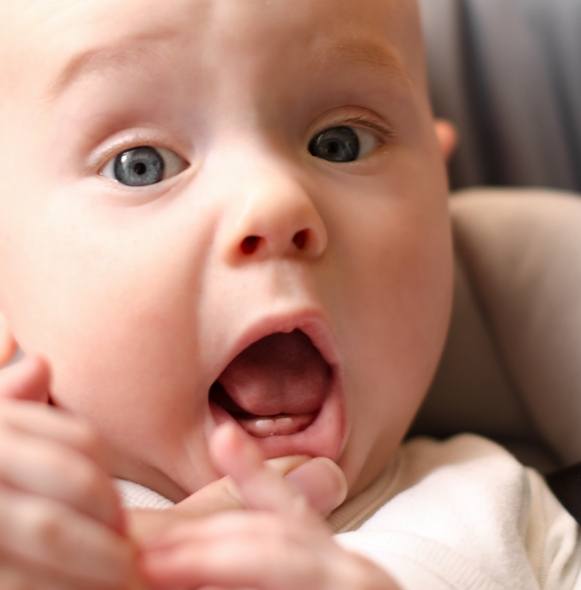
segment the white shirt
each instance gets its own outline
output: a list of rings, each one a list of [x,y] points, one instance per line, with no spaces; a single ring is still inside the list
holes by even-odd
[[[491,441],[472,435],[463,435],[442,442],[423,438],[415,439],[403,445],[396,460],[367,490],[335,511],[328,520],[336,532],[336,540],[346,548],[364,554],[386,568],[404,590],[581,590],[581,544],[579,526],[554,497],[543,480],[535,471],[525,468],[505,450]],[[126,506],[159,509],[172,505],[170,501],[136,484],[119,482]]]

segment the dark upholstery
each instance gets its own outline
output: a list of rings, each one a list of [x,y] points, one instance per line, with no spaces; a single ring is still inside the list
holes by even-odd
[[[543,186],[581,191],[581,0],[421,0],[429,52],[431,89],[436,114],[453,120],[461,131],[461,145],[452,165],[452,180],[454,188],[480,185],[525,186]]]

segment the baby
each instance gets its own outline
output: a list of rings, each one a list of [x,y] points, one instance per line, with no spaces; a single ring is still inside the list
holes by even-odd
[[[424,398],[445,342],[452,301],[452,251],[444,156],[445,133],[436,134],[428,99],[418,10],[414,0],[83,0],[3,0],[0,9],[1,45],[0,151],[4,165],[0,189],[0,312],[28,358],[2,372],[0,388],[0,588],[93,590],[137,588],[374,589],[577,588],[580,566],[578,528],[537,478],[492,443],[468,436],[441,443],[421,439],[402,446],[402,440]],[[126,508],[168,508],[130,521],[120,508],[119,492]]]

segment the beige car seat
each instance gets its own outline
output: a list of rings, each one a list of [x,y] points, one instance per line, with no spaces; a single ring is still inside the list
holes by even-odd
[[[451,198],[456,258],[455,305],[446,349],[429,395],[414,427],[415,433],[445,436],[464,431],[476,432],[499,441],[524,462],[546,473],[581,462],[581,199],[571,194],[528,189],[518,190],[468,190]],[[577,483],[577,495],[581,501],[581,471],[568,473]]]
[[[413,432],[443,435],[472,430],[500,441],[525,462],[546,473],[581,461],[581,198],[573,193],[581,193],[581,69],[577,66],[581,48],[581,1],[569,0],[420,0],[427,40],[432,101],[437,115],[451,119],[460,130],[461,143],[451,166],[452,187],[471,190],[452,197],[451,204],[456,250],[456,303],[446,351],[425,406]],[[549,479],[566,505],[567,497],[581,500],[581,467]],[[531,189],[474,190],[473,186],[530,186],[569,190],[569,194]]]
[[[429,396],[416,428],[438,435],[468,430],[484,434],[506,443],[525,461],[545,471],[581,460],[581,199],[564,193],[550,193],[545,191],[492,189],[467,191],[451,198],[456,258],[456,282],[454,311],[446,351]]]

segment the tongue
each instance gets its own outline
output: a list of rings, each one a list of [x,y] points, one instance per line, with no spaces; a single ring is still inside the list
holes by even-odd
[[[317,412],[321,407],[329,387],[330,376],[330,368],[307,336],[297,330],[289,334],[277,333],[262,339],[242,352],[226,369],[218,379],[219,383],[239,408],[250,416],[272,417],[282,415],[308,415]]]

